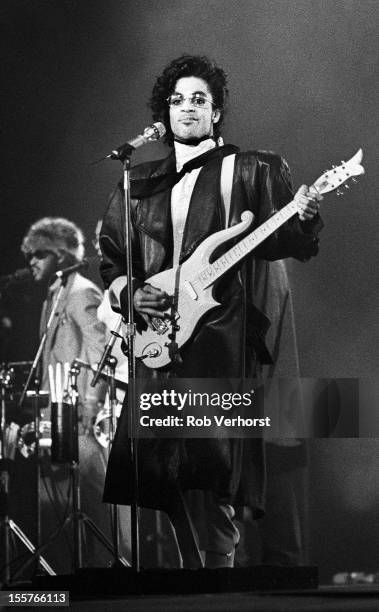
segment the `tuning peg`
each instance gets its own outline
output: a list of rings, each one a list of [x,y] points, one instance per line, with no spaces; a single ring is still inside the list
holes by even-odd
[[[344,192],[338,188],[336,192],[337,196],[343,196],[343,194]]]
[[[351,189],[350,188],[350,186],[346,183],[345,182],[344,188],[347,190]]]
[[[354,178],[351,179],[353,183],[358,183],[359,182],[358,179]]]
[[[341,160],[341,164],[345,164],[345,161],[343,160]]]

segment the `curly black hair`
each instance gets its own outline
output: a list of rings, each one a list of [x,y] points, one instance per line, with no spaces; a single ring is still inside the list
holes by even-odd
[[[220,134],[225,112],[226,102],[228,94],[226,73],[212,61],[205,56],[199,56],[183,55],[171,62],[157,79],[153,88],[150,104],[154,121],[159,121],[163,122],[166,128],[165,140],[169,146],[173,144],[174,136],[170,127],[169,110],[167,99],[174,91],[176,82],[181,78],[191,76],[202,78],[208,85],[212,94],[215,107],[220,111],[220,118],[218,122],[214,124],[214,136],[217,138]]]

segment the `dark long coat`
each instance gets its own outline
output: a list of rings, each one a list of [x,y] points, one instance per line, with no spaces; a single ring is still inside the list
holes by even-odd
[[[178,485],[184,490],[195,489],[214,490],[225,503],[250,505],[259,516],[263,505],[264,465],[261,439],[165,439],[139,440],[140,505],[167,510],[170,504],[170,494]],[[253,375],[257,361],[268,359],[263,337],[269,322],[254,306],[253,257],[224,276],[214,293],[221,306],[207,313],[191,340],[181,352],[182,363],[177,367],[176,375],[185,378],[239,378]],[[254,225],[258,226],[293,198],[288,166],[280,156],[265,152],[247,152],[236,154],[229,225],[238,224],[243,210],[250,210],[255,214]],[[132,224],[133,275],[139,283],[165,269],[171,268],[173,247],[171,215],[171,189],[167,188],[152,195],[132,200]],[[220,175],[223,156],[231,151],[221,146],[209,159],[205,159],[193,191],[183,237],[180,262],[188,258],[206,237],[225,227],[225,215],[220,192]],[[120,184],[112,195],[103,223],[100,242],[103,254],[102,275],[106,287],[125,272],[124,208],[122,188]],[[292,256],[304,261],[317,253],[317,223],[302,223],[295,217],[267,239],[259,249],[259,256],[270,260]],[[122,504],[130,503],[132,491],[126,410],[122,412],[108,466],[104,497],[105,501]],[[141,179],[158,178],[175,172],[175,157],[171,155],[164,160],[142,164],[132,170],[132,180],[140,183]],[[138,377],[170,377],[170,370],[157,372],[138,364]]]

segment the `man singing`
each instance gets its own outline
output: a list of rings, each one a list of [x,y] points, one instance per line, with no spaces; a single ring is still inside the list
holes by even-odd
[[[68,277],[66,285],[61,296],[56,315],[48,334],[42,357],[42,365],[41,388],[49,391],[48,364],[53,365],[54,371],[57,362],[72,364],[73,359],[78,358],[90,364],[99,363],[105,342],[105,326],[97,319],[97,309],[102,299],[102,293],[96,285],[77,272]],[[82,232],[74,223],[64,218],[46,217],[39,220],[32,225],[23,239],[22,250],[30,266],[35,282],[46,286],[46,298],[41,315],[40,332],[44,333],[53,303],[62,282],[54,277],[57,271],[82,261],[84,257],[84,237]],[[98,410],[98,401],[104,397],[104,390],[99,386],[94,389],[89,385],[93,374],[83,370],[78,379],[79,401],[79,411],[85,433],[92,429],[92,421]]]
[[[137,325],[149,324],[152,316],[164,318],[171,297],[145,280],[188,259],[200,243],[216,232],[240,222],[242,212],[249,209],[254,215],[254,226],[258,226],[293,199],[288,165],[279,155],[262,151],[241,152],[234,145],[224,145],[220,137],[228,91],[225,72],[206,57],[182,56],[169,64],[154,85],[150,104],[154,120],[163,122],[166,128],[166,142],[174,149],[166,159],[142,164],[133,168],[131,177],[134,304]],[[251,506],[255,518],[263,514],[264,464],[261,439],[163,439],[139,440],[140,505],[166,510],[175,526],[175,496],[179,492],[203,489],[207,515],[206,534],[201,537],[200,548],[205,551],[205,567],[232,567],[239,534],[233,522],[236,504]],[[230,270],[215,287],[215,296],[220,306],[208,312],[197,327],[195,333],[169,366],[156,371],[137,362],[137,377],[142,378],[197,378],[240,379],[255,376],[260,362],[267,360],[264,333],[268,325],[267,319],[254,305],[253,256]],[[316,233],[322,225],[317,215],[321,197],[312,194],[304,184],[295,195],[300,212],[267,239],[255,254],[266,259],[293,257],[305,261],[318,252]],[[103,254],[102,273],[105,285],[125,316],[127,311],[125,280],[125,247],[122,185],[118,185],[110,201],[102,226],[101,245]],[[109,463],[104,500],[129,504],[132,488],[124,411],[120,421]],[[224,158],[234,155],[230,181],[232,185],[230,207],[226,208],[220,177]],[[184,564],[190,566],[185,540],[178,537]]]

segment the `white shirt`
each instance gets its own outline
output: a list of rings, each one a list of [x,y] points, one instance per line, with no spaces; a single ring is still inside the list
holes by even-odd
[[[201,170],[201,167],[186,174],[172,189],[171,202],[171,211],[173,231],[173,244],[174,248],[173,255],[173,266],[179,264],[179,258],[187,215],[192,194],[196,181]],[[192,146],[176,142],[174,143],[176,158],[176,165],[178,173],[185,163],[214,148],[216,144],[214,140],[210,138],[202,141],[196,146]]]

